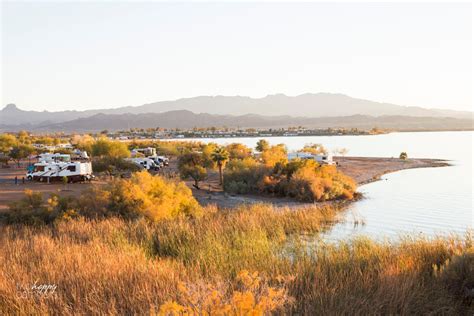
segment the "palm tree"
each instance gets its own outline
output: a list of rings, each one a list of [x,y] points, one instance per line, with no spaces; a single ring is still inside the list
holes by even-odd
[[[212,160],[216,163],[219,169],[220,183],[221,186],[223,183],[223,168],[228,160],[229,158],[229,153],[222,147],[218,147],[211,155]]]

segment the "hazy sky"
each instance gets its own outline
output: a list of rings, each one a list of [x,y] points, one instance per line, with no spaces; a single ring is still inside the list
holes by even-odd
[[[187,4],[157,3],[106,3],[102,2],[72,3],[54,3],[2,2],[2,86],[1,107],[8,103],[14,103],[24,109],[46,110],[83,109],[125,106],[202,95],[243,95],[257,97],[278,93],[296,95],[311,92],[331,92],[396,104],[472,111],[472,4],[409,4],[369,3],[359,4],[291,3],[258,4],[250,3],[230,4],[201,3]]]

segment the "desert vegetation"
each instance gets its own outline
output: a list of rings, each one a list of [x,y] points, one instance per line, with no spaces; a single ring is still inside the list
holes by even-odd
[[[28,190],[23,199],[11,203],[9,210],[0,214],[0,314],[84,314],[99,315],[107,311],[112,314],[206,315],[323,314],[430,314],[472,314],[474,310],[474,249],[472,236],[443,238],[404,237],[395,242],[376,241],[362,237],[338,242],[325,241],[323,233],[338,221],[346,205],[342,200],[352,199],[356,184],[333,166],[321,165],[311,160],[287,160],[286,147],[259,141],[257,147],[258,155],[239,143],[222,146],[192,142],[187,143],[155,144],[165,153],[177,153],[177,166],[183,179],[192,179],[196,187],[211,171],[222,175],[224,188],[227,192],[244,193],[257,192],[311,201],[334,200],[329,204],[319,204],[294,209],[263,204],[247,205],[226,209],[199,205],[185,183],[144,172],[133,172],[129,178],[117,179],[84,190],[78,196],[44,195]],[[102,166],[105,171],[126,169],[124,158],[134,146],[85,136],[75,138],[76,146],[94,153],[95,166]],[[325,152],[320,145],[308,145],[303,151]]]
[[[356,184],[354,180],[337,170],[335,166],[321,165],[313,160],[294,159],[288,162],[285,147],[281,145],[271,146],[259,142],[256,149],[263,150],[259,159],[248,157],[241,159],[231,159],[227,165],[224,180],[224,190],[233,193],[253,193],[258,192],[291,197],[301,201],[309,202],[342,199],[352,199],[356,190]],[[301,151],[315,153],[324,153],[325,149],[319,145],[308,145]]]
[[[224,211],[206,207],[199,216],[182,216],[154,219],[145,215],[129,218],[118,214],[92,219],[85,217],[62,217],[49,224],[33,225],[0,223],[0,314],[100,314],[104,311],[120,314],[152,314],[173,315],[188,314],[232,315],[277,313],[284,314],[351,314],[356,310],[362,314],[467,314],[473,311],[471,291],[474,283],[474,258],[472,237],[441,239],[403,239],[396,243],[375,242],[364,238],[334,244],[321,242],[317,237],[336,217],[338,210],[336,206],[278,211],[267,205],[255,205]],[[39,293],[31,288],[35,283],[56,285],[54,292]]]

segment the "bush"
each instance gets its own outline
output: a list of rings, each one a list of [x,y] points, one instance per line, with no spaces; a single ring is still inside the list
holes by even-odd
[[[93,172],[108,172],[112,174],[126,172],[132,172],[141,171],[142,169],[141,167],[130,161],[128,161],[122,158],[101,158],[97,159],[94,159],[93,164]]]
[[[205,162],[204,155],[200,153],[192,152],[180,156],[178,162],[178,169],[182,178],[182,179],[186,179],[191,178],[195,181],[194,186],[199,190],[199,182],[205,180],[207,177],[207,171],[205,167],[204,168]]]
[[[97,156],[103,158],[105,157],[110,158],[123,158],[130,157],[130,152],[126,144],[121,142],[116,141],[112,141],[106,138],[102,138],[95,141],[92,145],[92,155]]]
[[[224,189],[226,192],[242,194],[246,193],[259,191],[259,184],[265,175],[270,172],[271,169],[259,163],[251,158],[246,158],[242,160],[238,159],[230,160],[227,165],[225,174],[224,175]]]
[[[135,219],[143,217],[151,221],[157,221],[179,217],[197,217],[203,214],[203,209],[194,198],[190,189],[182,182],[176,183],[157,176],[153,176],[145,171],[133,173],[131,179],[126,179],[115,180],[107,186],[92,188],[83,192],[79,198],[69,197],[60,197],[54,194],[45,202],[40,193],[27,190],[25,198],[10,205],[10,212],[4,213],[0,219],[7,224],[21,223],[28,224],[48,224],[57,220],[80,216],[93,219],[116,216],[128,219]]]
[[[240,143],[232,143],[228,145],[225,148],[229,154],[229,158],[232,159],[243,159],[251,156],[252,152],[252,149]]]
[[[286,147],[282,144],[278,144],[280,145],[271,146],[266,150],[262,152],[261,157],[263,161],[264,164],[269,167],[273,167],[278,163],[287,163],[288,159],[287,158],[287,151]]]
[[[25,190],[25,197],[18,201],[14,202],[9,205],[10,211],[3,213],[0,219],[3,222],[7,224],[18,224],[35,225],[48,224],[60,219],[67,219],[77,217],[77,213],[74,209],[76,205],[74,198],[70,197],[60,197],[54,194],[45,202],[41,193],[29,190]]]
[[[159,176],[153,176],[145,171],[133,173],[131,179],[123,179],[115,180],[108,186],[97,188],[87,191],[81,196],[79,205],[80,213],[89,217],[96,217],[117,216],[125,218],[133,218],[144,217],[152,221],[158,221],[164,219],[168,219],[180,216],[190,216],[192,217],[201,215],[202,209],[194,198],[190,189],[182,182],[177,183],[163,178]]]
[[[242,160],[232,160],[228,163],[224,180],[224,190],[231,193],[243,194],[252,192],[269,193],[284,196],[294,197],[298,200],[307,202],[331,200],[336,199],[352,199],[356,188],[356,183],[349,177],[338,171],[335,166],[323,165],[322,166],[313,160],[304,160],[296,159],[286,163],[283,161],[277,162],[272,168],[249,158]]]
[[[289,181],[286,190],[288,195],[293,196],[302,201],[322,201],[341,198],[352,199],[356,188],[355,182],[349,177],[336,170],[336,167],[332,166],[315,166],[314,161],[306,161],[309,162],[304,164],[293,173]]]

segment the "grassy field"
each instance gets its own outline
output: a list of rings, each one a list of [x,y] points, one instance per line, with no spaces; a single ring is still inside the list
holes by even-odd
[[[395,243],[376,242],[368,239],[357,239],[335,244],[326,244],[318,240],[320,233],[337,218],[338,209],[334,206],[296,210],[274,209],[266,204],[223,211],[208,206],[201,218],[180,217],[153,223],[144,219],[126,220],[114,217],[100,220],[63,220],[50,225],[33,226],[0,224],[0,315],[21,314],[91,315],[108,314],[210,314],[214,315],[279,314],[445,314],[473,314],[474,262],[473,237],[467,234],[464,238],[424,239],[407,237]]]

